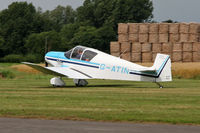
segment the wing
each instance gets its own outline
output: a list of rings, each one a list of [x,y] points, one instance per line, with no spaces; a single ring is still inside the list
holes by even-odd
[[[78,79],[89,79],[93,78],[91,76],[76,69],[68,67],[69,66],[57,67],[45,67],[32,63],[26,62],[22,62],[22,63],[27,65],[43,73],[51,75],[60,76],[62,77],[65,76],[69,78]]]

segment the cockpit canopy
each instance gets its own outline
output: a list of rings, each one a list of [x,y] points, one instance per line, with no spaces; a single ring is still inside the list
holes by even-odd
[[[96,52],[90,50],[86,47],[82,46],[78,46],[66,52],[65,53],[65,57],[69,59],[76,59],[80,60],[89,61],[93,59],[97,54]]]

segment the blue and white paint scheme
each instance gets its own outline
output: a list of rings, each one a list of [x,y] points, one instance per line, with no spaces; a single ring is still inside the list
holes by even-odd
[[[157,54],[155,61],[152,67],[147,67],[136,64],[114,56],[108,54],[95,49],[82,46],[76,46],[76,47],[66,52],[56,52],[52,51],[47,53],[45,56],[45,61],[51,66],[47,67],[43,67],[32,63],[24,62],[23,63],[28,65],[44,73],[49,74],[55,75],[61,77],[66,77],[74,79],[75,85],[82,86],[78,83],[83,81],[87,85],[86,79],[101,79],[120,80],[139,81],[162,82],[172,81],[171,66],[171,61],[169,55],[161,54]]]

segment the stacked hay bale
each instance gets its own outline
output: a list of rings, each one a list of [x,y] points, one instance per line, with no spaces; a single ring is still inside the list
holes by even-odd
[[[157,53],[162,53],[170,55],[173,62],[196,62],[200,61],[200,23],[127,23],[129,24],[120,23],[118,26],[118,42],[111,42],[110,46],[112,55],[120,57],[129,61],[136,62],[153,62],[155,59]]]

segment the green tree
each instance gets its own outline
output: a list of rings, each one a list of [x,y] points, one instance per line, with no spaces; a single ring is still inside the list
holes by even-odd
[[[98,49],[102,51],[109,52],[109,44],[111,40],[115,39],[115,33],[112,28],[113,27],[107,26],[106,26],[99,28],[98,29],[92,26],[81,26],[78,30],[74,35],[72,39],[71,40],[68,45],[72,46],[81,45],[91,47]]]
[[[0,48],[3,53],[2,55],[13,54],[24,54],[26,53],[26,49],[24,47],[25,41],[28,36],[33,33],[38,33],[42,31],[44,31],[44,25],[45,25],[44,21],[41,20],[41,18],[36,11],[34,6],[31,4],[26,3],[28,2],[13,2],[12,4],[8,6],[8,9],[3,10],[0,14],[0,34],[4,39],[4,43],[3,47]]]
[[[142,22],[151,20],[152,16],[153,7],[152,5],[152,1],[148,0],[85,0],[82,6],[77,9],[77,20],[80,22],[86,21],[88,24],[94,26],[98,28],[103,26],[105,24],[112,24],[113,28],[117,29],[116,28],[118,23],[135,22]]]
[[[59,5],[60,6],[57,6],[54,10],[50,11],[45,11],[47,12],[43,13],[44,16],[53,22],[53,29],[57,31],[60,31],[63,25],[73,23],[75,22],[75,19],[76,13],[71,6],[67,5],[69,6],[64,7]]]
[[[62,49],[61,42],[60,38],[59,33],[58,33],[55,31],[51,31],[49,32],[44,32],[36,34],[31,34],[26,41],[25,47],[27,48],[29,54],[37,54],[41,56],[42,59],[44,55],[45,55],[47,51],[54,50],[60,50]]]

